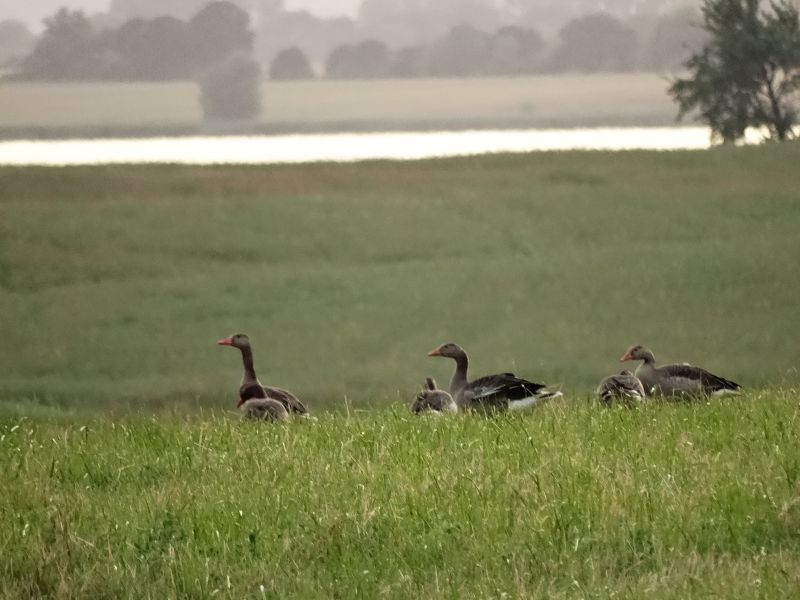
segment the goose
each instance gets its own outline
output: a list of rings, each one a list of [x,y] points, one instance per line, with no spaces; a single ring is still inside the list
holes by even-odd
[[[641,360],[642,362],[636,369],[635,374],[639,379],[648,395],[659,394],[669,396],[692,395],[720,395],[736,393],[740,390],[740,385],[703,369],[686,364],[673,364],[656,367],[654,353],[643,345],[635,345],[628,349],[619,361]]]
[[[630,370],[622,370],[617,374],[608,376],[601,381],[595,391],[602,401],[609,405],[614,399],[642,401],[646,396],[644,388],[640,380]]]
[[[518,378],[512,372],[485,376],[469,382],[467,375],[468,367],[468,357],[465,351],[455,343],[450,342],[442,345],[429,352],[428,356],[452,358],[456,363],[456,369],[450,383],[450,392],[459,408],[467,410],[472,409],[488,411],[520,410],[563,395],[560,391],[553,392],[548,390],[545,385]]]
[[[450,393],[444,390],[438,389],[434,379],[428,377],[422,391],[416,397],[411,409],[413,413],[417,414],[430,413],[438,414],[451,413],[456,413],[458,408]]]
[[[218,345],[230,346],[240,350],[242,357],[244,369],[244,375],[239,390],[239,402],[237,406],[241,406],[252,398],[259,399],[269,398],[277,401],[283,405],[287,412],[303,415],[307,413],[307,409],[294,394],[284,389],[270,386],[264,386],[257,378],[253,364],[253,353],[249,338],[246,334],[238,333],[217,341]]]
[[[289,414],[285,406],[280,401],[269,398],[252,398],[243,402],[240,401],[239,406],[243,411],[246,419],[282,422],[289,420]]]

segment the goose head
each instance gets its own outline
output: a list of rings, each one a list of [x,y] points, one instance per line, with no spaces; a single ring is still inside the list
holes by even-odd
[[[456,359],[467,356],[465,352],[461,347],[454,343],[449,342],[439,346],[428,353],[428,356],[438,356]]]
[[[241,333],[237,333],[217,341],[218,346],[219,345],[231,346],[240,349],[250,346],[250,342],[249,337],[245,334]]]
[[[635,360],[642,360],[648,362],[654,362],[654,355],[649,349],[641,345],[634,345],[628,349],[624,355],[620,359],[621,362]]]

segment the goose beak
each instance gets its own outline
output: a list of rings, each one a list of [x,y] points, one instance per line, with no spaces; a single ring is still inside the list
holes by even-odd
[[[245,402],[245,400],[244,400],[240,397],[237,402],[237,408],[240,408]]]
[[[620,358],[620,362],[624,362],[626,361],[633,360],[633,357],[629,354],[631,353],[626,353],[625,355]]]
[[[437,349],[434,349],[427,354],[429,356],[441,356],[441,352],[440,348],[435,348]]]
[[[216,343],[219,345],[225,345],[232,346],[233,342],[232,337],[228,337],[217,341]]]

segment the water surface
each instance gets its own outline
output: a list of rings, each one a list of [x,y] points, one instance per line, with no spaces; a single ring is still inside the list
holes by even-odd
[[[90,139],[0,142],[0,165],[84,165],[130,163],[234,164],[267,164],[329,161],[346,162],[373,159],[416,159],[504,152],[583,150],[626,150],[633,149],[664,150],[707,149],[710,144],[709,129],[701,127],[652,127],[648,128],[623,128],[492,130],[278,135],[268,136],[183,137],[132,139]]]

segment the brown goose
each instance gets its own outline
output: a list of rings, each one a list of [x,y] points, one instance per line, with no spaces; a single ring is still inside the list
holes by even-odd
[[[641,401],[646,397],[644,388],[640,380],[630,370],[623,370],[618,374],[609,376],[603,379],[598,386],[595,392],[605,404],[611,404],[615,399]]]
[[[244,376],[239,389],[239,407],[252,398],[259,399],[269,398],[282,404],[288,412],[302,415],[307,413],[307,409],[294,394],[284,389],[261,384],[256,375],[253,364],[253,354],[248,335],[238,333],[217,341],[217,344],[235,347],[241,351],[244,369]]]
[[[422,391],[416,397],[412,407],[412,412],[416,414],[429,413],[441,414],[448,413],[456,413],[458,408],[450,393],[444,390],[438,389],[435,382],[432,378],[428,377]]]
[[[470,382],[467,377],[468,365],[468,357],[465,351],[455,343],[446,343],[429,352],[427,356],[439,356],[451,358],[456,361],[456,370],[450,382],[450,392],[459,408],[468,410],[473,409],[488,411],[518,410],[533,406],[545,400],[561,396],[561,391],[552,392],[546,389],[545,385],[518,378],[512,373],[503,373],[481,377]]]
[[[636,369],[635,374],[639,379],[648,395],[663,395],[670,396],[693,395],[719,395],[735,393],[740,389],[739,384],[713,374],[701,368],[683,364],[673,364],[656,367],[654,354],[648,349],[638,344],[628,349],[620,361],[639,360],[643,361]]]

